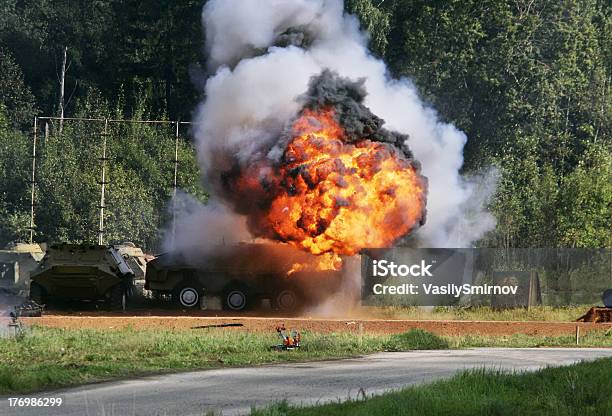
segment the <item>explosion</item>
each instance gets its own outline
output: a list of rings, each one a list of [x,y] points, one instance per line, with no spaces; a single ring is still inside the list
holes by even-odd
[[[315,254],[330,252],[354,256],[363,247],[389,247],[401,237],[409,233],[421,219],[425,202],[423,181],[414,167],[390,145],[366,140],[351,144],[345,142],[343,129],[334,118],[334,109],[326,108],[318,113],[307,109],[295,122],[293,128],[296,135],[287,148],[283,157],[285,163],[279,169],[281,188],[270,207],[267,218],[279,239],[293,243]]]
[[[203,9],[203,28],[205,32],[206,71],[194,71],[194,79],[201,81],[203,99],[194,114],[193,134],[204,185],[211,196],[205,205],[188,195],[178,194],[172,237],[164,240],[165,250],[183,253],[193,262],[224,245],[260,239],[290,245],[307,253],[316,253],[317,267],[334,266],[340,255],[355,253],[364,247],[386,247],[404,243],[404,237],[410,236],[410,244],[419,247],[468,247],[495,226],[495,219],[486,208],[495,189],[495,171],[467,178],[461,175],[466,134],[440,118],[435,109],[420,97],[417,88],[408,78],[394,78],[385,64],[367,49],[368,36],[359,26],[359,20],[346,12],[343,0],[208,0]],[[299,264],[292,268],[294,275],[306,266]],[[422,226],[427,206],[427,225]],[[357,267],[349,276],[358,276]]]
[[[276,146],[276,150],[282,149],[282,156],[276,161],[266,158],[246,169],[238,169],[235,174],[226,178],[225,184],[232,192],[228,195],[239,195],[240,199],[234,201],[248,217],[251,230],[256,235],[288,243],[317,255],[327,254],[332,260],[339,255],[356,255],[361,249],[389,247],[424,222],[427,181],[419,172],[420,167],[406,146],[407,137],[381,128],[383,121],[374,115],[361,103],[366,95],[361,81],[354,82],[327,71],[313,79],[308,93],[302,98],[305,102],[303,109]]]

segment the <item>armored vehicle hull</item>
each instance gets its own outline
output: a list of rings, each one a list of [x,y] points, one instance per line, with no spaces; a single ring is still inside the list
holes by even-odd
[[[118,250],[112,247],[93,245],[81,245],[59,244],[50,246],[47,250],[46,255],[36,271],[32,273],[30,287],[30,298],[40,304],[47,303],[50,299],[105,301],[111,306],[124,307],[131,290],[134,273]]]
[[[308,302],[336,290],[341,282],[341,273],[334,270],[317,270],[311,266],[318,261],[311,255],[280,244],[240,244],[231,246],[219,247],[196,259],[189,259],[177,254],[165,254],[148,263],[144,287],[157,295],[170,295],[173,301],[183,307],[195,307],[199,305],[203,296],[220,297],[224,309],[239,311],[245,310],[255,305],[262,299],[270,299],[272,307],[286,311],[295,311]]]
[[[17,293],[23,290],[26,290],[30,282],[30,275],[38,266],[44,255],[44,249],[38,244],[32,244],[16,243],[0,251],[0,288]]]

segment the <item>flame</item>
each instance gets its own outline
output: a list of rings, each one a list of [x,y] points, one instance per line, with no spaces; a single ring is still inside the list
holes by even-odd
[[[294,263],[290,269],[287,273],[287,276],[290,276],[295,273],[306,269],[307,264],[303,263]]]
[[[318,256],[326,254],[327,258],[319,259],[319,263],[328,263],[328,269],[323,266],[318,270],[338,269],[341,265],[341,255],[354,255],[364,248],[379,248],[390,247],[420,224],[424,220],[427,180],[419,174],[417,165],[392,144],[368,139],[359,140],[349,139],[336,117],[332,106],[317,110],[305,108],[292,125],[291,135],[280,160],[275,165],[264,159],[243,170],[238,170],[226,174],[224,181],[240,199],[241,212],[247,215],[249,227],[257,236],[288,243]]]
[[[353,143],[347,141],[342,127],[335,118],[334,111],[330,106],[318,111],[305,109],[293,125],[293,135],[285,151],[282,162],[268,186],[276,189],[264,219],[278,239],[291,243],[316,255],[334,252],[331,262],[337,262],[340,255],[354,255],[364,248],[388,247],[411,231],[423,219],[426,191],[426,182],[412,163],[393,145],[366,139]]]
[[[306,271],[320,271],[341,270],[343,262],[340,256],[336,254],[332,253],[325,253],[319,256],[318,256],[309,262],[305,262],[301,263],[299,262],[293,263],[290,269],[287,273],[287,276],[290,276],[297,272]]]

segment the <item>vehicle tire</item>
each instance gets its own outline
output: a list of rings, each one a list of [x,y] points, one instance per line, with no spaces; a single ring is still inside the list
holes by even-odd
[[[30,285],[30,289],[29,298],[33,301],[40,305],[44,305],[46,301],[46,294],[44,289],[40,284],[33,282]]]
[[[243,311],[249,308],[250,302],[250,292],[246,286],[242,285],[233,285],[224,291],[223,298],[223,304],[224,308],[228,310],[239,311]]]
[[[197,307],[199,305],[201,296],[201,291],[197,289],[196,285],[187,284],[181,286],[173,292],[173,299],[179,306],[189,308]]]
[[[113,309],[117,309],[126,310],[127,306],[127,292],[122,284],[117,284],[110,289],[109,290],[108,301],[108,305]]]
[[[294,312],[300,309],[302,304],[302,300],[300,295],[298,291],[293,288],[284,288],[275,293],[273,300],[273,307],[279,311],[288,312]]]

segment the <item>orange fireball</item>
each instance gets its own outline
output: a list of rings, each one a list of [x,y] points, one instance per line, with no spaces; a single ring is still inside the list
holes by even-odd
[[[416,227],[423,220],[426,197],[426,179],[419,174],[418,169],[400,150],[390,144],[366,139],[349,143],[345,137],[344,130],[335,117],[333,108],[326,107],[317,111],[305,109],[293,125],[293,135],[285,150],[282,162],[270,183],[275,188],[271,201],[263,218],[258,219],[259,224],[265,223],[277,239],[288,242],[316,254],[328,253],[353,255],[363,248],[389,247]]]

